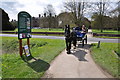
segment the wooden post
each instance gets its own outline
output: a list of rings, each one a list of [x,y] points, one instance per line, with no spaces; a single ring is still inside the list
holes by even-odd
[[[27,44],[30,50],[30,47],[29,42],[30,44],[29,38],[27,38]]]
[[[99,40],[97,47],[98,49],[100,46],[100,42]]]
[[[22,56],[23,51],[22,44],[22,39],[19,39],[19,51],[21,58]]]

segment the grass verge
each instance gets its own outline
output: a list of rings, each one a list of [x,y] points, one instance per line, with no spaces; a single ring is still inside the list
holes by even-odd
[[[33,34],[31,35],[35,35],[46,36],[57,36],[64,37],[64,35],[54,34]]]
[[[120,34],[120,32],[116,30],[103,30],[103,32],[101,32],[101,31],[96,29],[92,29],[93,34],[94,33],[105,34]],[[102,38],[111,38],[116,39],[120,38],[120,37],[115,37],[103,36],[95,36],[93,37]]]
[[[33,33],[34,32],[64,32],[64,30],[62,29],[49,29],[51,30],[47,29],[31,29]],[[16,29],[12,31],[5,31],[6,32],[18,32],[18,29]],[[4,32],[4,31],[3,31],[3,32]]]
[[[62,29],[49,29],[51,30],[47,29],[32,29],[32,32],[64,32],[64,30]]]
[[[19,45],[18,47],[19,43],[18,45],[18,39],[14,37],[2,37],[2,49],[3,53],[1,57],[2,57],[2,78],[39,78],[43,76],[45,72],[50,66],[50,62],[63,50],[64,50],[65,47],[64,40],[54,39],[45,39],[31,38],[30,41],[31,53],[33,57],[37,59],[38,60],[31,60],[28,62],[24,62],[19,55],[18,51]],[[23,40],[23,45],[27,44],[26,43],[26,40]]]
[[[101,31],[96,29],[92,29],[93,34],[94,33],[105,34],[120,34],[120,32],[116,30],[103,30],[103,32],[101,32]]]
[[[117,43],[101,43],[100,48],[97,48],[97,44],[95,43],[93,43],[91,49],[91,54],[96,63],[98,63],[102,68],[106,70],[112,75],[117,78],[120,78],[120,74],[118,70],[119,70],[120,66],[120,58],[118,58],[118,57],[114,52],[114,51],[120,54],[120,50],[118,49],[118,45],[120,45],[120,42],[119,44]]]

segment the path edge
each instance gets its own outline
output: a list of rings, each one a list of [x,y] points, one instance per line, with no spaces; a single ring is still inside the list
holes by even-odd
[[[114,78],[116,77],[112,77],[114,76],[107,70],[94,60],[94,58],[93,58],[91,49],[90,48],[88,52],[90,53],[90,57],[91,57],[95,64],[104,75],[109,78]]]
[[[64,52],[66,52],[66,49],[67,48],[63,49],[64,50],[60,52],[50,63],[50,65],[52,65],[56,59],[58,57]],[[49,68],[47,71],[45,71],[44,75],[40,78],[52,78],[52,74],[48,74],[48,72]],[[67,54],[68,53],[66,53],[66,54]]]

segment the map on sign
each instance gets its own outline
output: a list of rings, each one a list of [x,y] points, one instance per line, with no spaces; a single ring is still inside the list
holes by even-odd
[[[31,18],[30,14],[24,11],[23,11],[19,13],[18,16],[18,39],[20,39],[31,38]]]

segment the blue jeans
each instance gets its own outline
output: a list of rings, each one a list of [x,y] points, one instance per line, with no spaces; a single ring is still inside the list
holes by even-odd
[[[86,33],[77,32],[76,35],[77,33],[77,37],[84,37],[84,36]]]

